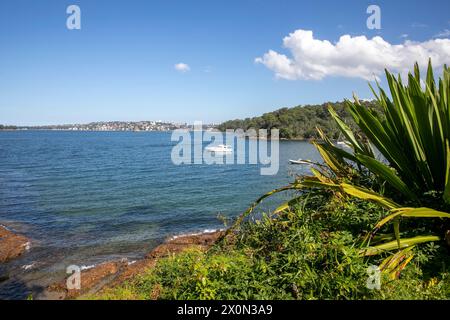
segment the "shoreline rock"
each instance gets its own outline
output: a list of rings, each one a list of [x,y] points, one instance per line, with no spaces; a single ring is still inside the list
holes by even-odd
[[[170,238],[152,250],[142,259],[136,261],[130,262],[126,259],[118,261],[111,261],[100,264],[86,270],[81,271],[81,290],[72,289],[68,290],[66,284],[67,278],[48,287],[44,295],[43,299],[74,299],[87,294],[93,294],[105,289],[119,285],[128,280],[144,272],[155,265],[158,259],[166,257],[173,254],[177,254],[189,248],[196,247],[202,250],[207,250],[223,235],[224,231],[216,231],[197,234],[183,235]]]
[[[28,250],[30,243],[29,239],[22,235],[17,234],[11,231],[5,227],[0,225],[0,263],[4,263],[18,257]]]

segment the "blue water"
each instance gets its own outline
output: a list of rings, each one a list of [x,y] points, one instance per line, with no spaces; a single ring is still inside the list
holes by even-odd
[[[53,131],[12,131],[0,133],[0,223],[31,238],[31,249],[19,258],[0,266],[0,298],[24,298],[31,294],[37,298],[46,285],[64,276],[65,268],[72,264],[86,266],[117,258],[138,259],[166,238],[173,235],[223,227],[223,223],[217,218],[218,214],[228,217],[235,217],[242,212],[260,195],[293,180],[292,175],[307,172],[307,168],[289,165],[287,160],[301,158],[318,159],[317,153],[309,143],[297,141],[280,141],[280,169],[276,176],[261,176],[259,165],[174,165],[171,160],[171,151],[176,142],[171,142],[171,134],[167,132],[75,132]],[[275,199],[262,206],[260,210],[268,210],[283,199]]]

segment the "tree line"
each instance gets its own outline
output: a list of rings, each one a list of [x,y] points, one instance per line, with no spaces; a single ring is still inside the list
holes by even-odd
[[[7,125],[1,125],[0,123],[0,130],[16,130],[17,128],[17,126]]]
[[[318,105],[310,105],[298,106],[290,108],[282,108],[272,112],[266,113],[261,116],[251,118],[230,120],[220,124],[217,128],[221,131],[228,129],[240,129],[247,130],[252,128],[257,130],[260,129],[280,129],[280,138],[285,139],[312,139],[319,138],[316,127],[321,128],[327,136],[333,139],[340,139],[339,129],[329,113],[327,108],[330,104],[338,114],[352,130],[359,131],[346,107],[344,102],[331,102]],[[362,104],[375,112],[380,108],[375,101],[361,101]]]

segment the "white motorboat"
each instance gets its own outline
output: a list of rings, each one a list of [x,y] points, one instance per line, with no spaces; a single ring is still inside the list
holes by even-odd
[[[218,153],[229,153],[233,152],[233,150],[231,146],[220,144],[221,145],[214,146],[210,146],[205,148],[205,151],[213,152]]]
[[[349,142],[345,140],[341,138],[343,138],[341,133],[340,133],[338,138],[335,145],[344,147],[348,148],[352,148],[350,146],[350,142]]]
[[[350,143],[346,141],[337,141],[336,144],[337,146],[341,146],[347,148],[351,148],[350,145]]]
[[[313,163],[309,160],[297,159],[299,160],[289,160],[290,164],[301,165],[310,165]]]

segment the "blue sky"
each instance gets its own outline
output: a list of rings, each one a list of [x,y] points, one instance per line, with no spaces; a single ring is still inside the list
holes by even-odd
[[[314,31],[314,38],[336,42],[343,35],[374,37],[379,36],[391,44],[401,44],[407,39],[419,42],[427,41],[440,34],[440,38],[449,38],[450,20],[450,1],[276,1],[266,0],[214,1],[210,0],[158,1],[119,0],[115,1],[91,0],[80,1],[48,0],[1,0],[0,5],[0,124],[30,125],[122,120],[156,120],[220,122],[229,119],[259,115],[282,107],[342,100],[356,91],[361,98],[371,98],[366,79],[332,74],[321,79],[300,79],[287,80],[277,76],[274,70],[261,63],[255,63],[255,59],[272,50],[290,57],[292,52],[283,47],[283,38],[298,29]],[[66,25],[66,7],[76,3],[81,9],[81,30],[67,30]],[[366,26],[368,4],[378,4],[381,9],[382,30],[369,30]],[[189,72],[178,72],[173,66],[178,63],[184,63],[190,66]]]

